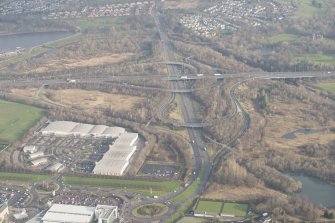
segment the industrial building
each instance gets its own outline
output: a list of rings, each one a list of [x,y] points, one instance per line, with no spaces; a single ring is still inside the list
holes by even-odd
[[[48,159],[46,158],[38,158],[40,159],[32,160],[31,162],[33,166],[38,166],[44,164],[48,162]]]
[[[14,217],[15,221],[20,221],[27,220],[29,216],[28,215],[26,211],[26,209],[24,209],[19,213],[13,214],[13,219]]]
[[[125,129],[121,127],[110,127],[103,125],[95,125],[79,123],[67,121],[53,121],[55,122],[50,122],[47,126],[40,131],[43,135],[48,135],[71,136],[76,136],[85,137],[92,136],[97,137],[116,138],[125,133]]]
[[[128,166],[129,165],[129,161],[136,150],[136,146],[134,146],[138,138],[138,133],[124,133],[118,138],[116,140],[113,145],[109,146],[109,150],[105,153],[102,159],[98,162],[97,162],[95,167],[93,171],[94,174],[107,175],[122,175]]]
[[[37,152],[29,154],[29,158],[31,159],[35,159],[41,157],[45,156],[44,155],[44,153],[40,151],[41,152]]]
[[[138,133],[126,133],[121,135],[119,136],[121,137],[118,137],[114,144],[121,145],[127,145],[132,146],[137,141],[138,137]]]
[[[98,220],[98,223],[113,223],[118,217],[118,210],[117,206],[98,205],[97,205],[96,209],[95,210],[95,219]]]
[[[23,152],[28,153],[33,153],[37,152],[37,147],[35,146],[26,146],[23,148]]]
[[[97,205],[97,207],[80,206],[72,205],[57,204],[53,204],[50,208],[41,219],[43,223],[91,223],[97,220],[100,223],[113,223],[117,219],[118,215],[118,210],[117,206]]]

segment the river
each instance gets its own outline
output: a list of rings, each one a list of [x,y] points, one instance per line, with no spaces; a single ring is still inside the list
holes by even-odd
[[[335,208],[335,186],[326,183],[316,178],[304,175],[302,175],[290,174],[290,176],[296,180],[300,181],[302,184],[302,190],[298,193],[306,197],[313,203],[317,205],[321,204],[329,208]]]
[[[29,48],[35,46],[52,41],[63,38],[74,34],[71,32],[59,31],[61,32],[52,32],[30,33],[22,34],[4,35],[0,36],[0,51],[4,51],[15,50],[17,46],[18,47],[25,48]]]

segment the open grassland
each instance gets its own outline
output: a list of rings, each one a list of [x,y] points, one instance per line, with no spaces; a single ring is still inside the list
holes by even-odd
[[[322,11],[326,5],[326,1],[324,0],[319,0],[318,3],[319,1],[322,5],[322,7],[320,8],[318,8],[312,5],[312,0],[299,0],[300,5],[299,6],[297,11],[295,12],[294,17],[297,18],[303,17],[312,16],[318,13],[322,12]]]
[[[142,102],[144,98],[136,96],[122,95],[120,94],[106,93],[98,91],[93,91],[78,89],[66,89],[62,90],[47,90],[46,93],[49,99],[57,103],[78,108],[87,110],[92,111],[99,109],[105,109],[110,108],[115,111],[128,111],[132,109],[135,104]]]
[[[29,70],[29,72],[33,72],[40,73],[52,70],[57,70],[66,68],[67,69],[82,67],[87,67],[103,65],[119,63],[130,59],[134,54],[130,53],[123,53],[121,54],[110,54],[92,57],[84,58],[77,57],[77,58],[62,57],[57,57],[53,59],[49,59],[45,60],[42,62],[40,64],[37,68],[33,67],[33,68]]]
[[[0,144],[6,144],[11,143],[23,136],[26,131],[35,125],[36,122],[41,118],[43,114],[43,110],[31,106],[0,100]]]
[[[199,212],[207,212],[219,214],[221,210],[222,204],[222,202],[218,201],[210,201],[200,200],[195,210]]]
[[[331,83],[318,83],[316,86],[331,93],[335,94],[335,82]]]
[[[245,217],[247,213],[248,209],[248,204],[230,203],[224,203],[223,210],[222,209],[222,214],[232,215],[240,217]]]
[[[301,36],[292,34],[284,33],[282,34],[281,34],[269,37],[266,41],[268,44],[277,44],[282,42],[286,42],[295,41],[301,38]]]
[[[327,64],[325,65],[333,64],[335,63],[335,59],[334,55],[316,54],[305,54],[297,56],[294,59],[297,61],[307,61],[311,62],[315,64]]]
[[[15,173],[0,172],[0,181],[3,182],[9,181],[9,182],[28,183],[35,183],[40,182],[51,179],[51,176],[49,175],[33,174]]]
[[[142,180],[132,179],[134,180],[116,179],[99,178],[87,177],[83,177],[65,176],[63,178],[65,183],[69,185],[76,186],[102,187],[109,188],[114,188],[123,189],[131,191],[145,195],[162,195],[173,191],[180,186],[180,181],[173,180],[165,181]],[[150,193],[152,189],[152,194]]]
[[[115,26],[121,26],[123,22],[120,18],[104,17],[100,17],[102,18],[88,18],[68,20],[68,22],[72,25],[76,26],[80,28],[82,32],[88,29],[92,29],[93,28],[97,29],[98,28],[105,28]]]

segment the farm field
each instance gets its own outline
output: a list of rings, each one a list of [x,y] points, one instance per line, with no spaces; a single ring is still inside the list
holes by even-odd
[[[41,118],[43,114],[43,110],[38,108],[22,104],[10,102],[4,100],[0,100],[0,144],[8,144],[13,142],[23,136],[27,130],[34,126],[37,121]]]
[[[109,188],[115,188],[124,189],[135,192],[145,195],[150,195],[157,196],[165,194],[174,190],[179,187],[181,182],[172,180],[168,181],[161,181],[139,180],[135,179],[131,180],[119,179],[94,178],[87,177],[83,177],[65,176],[63,178],[65,183],[69,185],[76,186],[104,187]],[[150,193],[152,188],[152,194]]]

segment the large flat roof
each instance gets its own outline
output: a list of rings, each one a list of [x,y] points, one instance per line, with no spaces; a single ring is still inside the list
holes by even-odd
[[[55,204],[50,207],[50,208],[44,216],[43,215],[42,221],[52,222],[69,223],[89,223],[92,219],[94,214],[95,208],[95,207],[82,206],[70,205],[59,204]]]
[[[133,145],[137,139],[138,137],[138,133],[126,133],[122,134],[119,138],[118,137],[114,144],[116,145],[116,144]]]
[[[78,134],[82,136],[85,136],[92,135],[96,137],[110,137],[115,138],[120,136],[120,135],[125,133],[125,129],[121,127],[116,127],[118,126],[111,127],[103,125],[94,125],[74,122],[66,121],[53,121],[55,122],[51,122],[44,128],[40,131],[44,134],[74,135]]]

